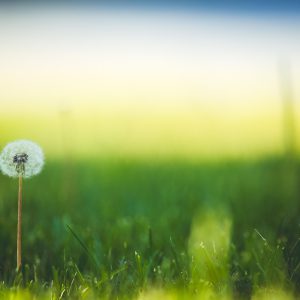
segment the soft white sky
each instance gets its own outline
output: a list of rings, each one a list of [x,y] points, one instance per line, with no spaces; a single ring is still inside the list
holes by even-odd
[[[0,114],[1,142],[24,137],[37,141],[52,153],[61,154],[67,142],[76,154],[86,155],[103,153],[137,155],[143,154],[156,155],[216,156],[270,153],[283,150],[283,110],[279,69],[279,61],[285,61],[289,63],[294,97],[296,103],[300,96],[300,21],[292,17],[276,17],[177,12],[92,10],[86,9],[39,9],[0,9]]]
[[[2,83],[0,92],[1,102],[8,104],[26,102],[27,109],[35,101],[59,105],[64,102],[71,106],[82,101],[113,102],[138,100],[145,103],[159,101],[198,101],[202,103],[216,103],[221,104],[260,101],[277,101],[279,91],[278,60],[289,60],[294,81],[298,81],[300,77],[300,22],[296,18],[278,17],[223,15],[180,12],[166,13],[161,12],[100,10],[96,11],[85,9],[37,9],[4,9],[0,11],[0,78]]]

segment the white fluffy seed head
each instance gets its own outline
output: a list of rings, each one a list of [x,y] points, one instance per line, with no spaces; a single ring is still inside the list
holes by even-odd
[[[10,143],[6,145],[2,152],[0,156],[0,168],[3,174],[12,177],[19,177],[21,174],[23,178],[27,178],[31,177],[40,173],[43,167],[44,163],[44,155],[42,149],[36,144],[30,141],[26,140],[19,140]]]

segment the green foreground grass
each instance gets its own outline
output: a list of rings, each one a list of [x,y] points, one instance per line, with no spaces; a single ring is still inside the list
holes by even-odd
[[[0,183],[0,299],[208,299],[292,299],[300,295],[300,166],[298,162],[274,158],[254,162],[188,163],[178,161],[160,162],[107,161],[101,162],[48,162],[41,176],[24,181],[23,232],[23,269],[21,274],[16,274],[16,249],[17,181],[1,176]]]

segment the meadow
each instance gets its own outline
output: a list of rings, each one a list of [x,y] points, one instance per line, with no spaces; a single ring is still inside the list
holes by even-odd
[[[246,299],[263,300],[300,299],[300,162],[299,158],[300,108],[300,72],[299,5],[293,5],[298,1],[193,1],[146,1],[46,1],[40,4],[33,1],[0,1],[0,104],[0,300],[63,299],[212,300]],[[43,151],[33,151],[14,145],[11,152],[4,145],[20,139],[30,140],[40,146]],[[22,219],[22,252],[20,238],[21,194],[23,198]]]
[[[300,190],[299,186],[300,164],[296,158],[275,156],[249,160],[227,160],[216,162],[186,161],[182,159],[157,160],[149,159],[48,160],[43,171],[38,177],[24,181],[23,234],[23,268],[21,273],[16,274],[16,240],[17,181],[1,176],[0,184],[0,299],[7,299],[293,299],[300,296],[300,247],[299,238]]]

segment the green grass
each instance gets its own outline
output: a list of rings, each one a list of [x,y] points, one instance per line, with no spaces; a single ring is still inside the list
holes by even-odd
[[[0,185],[0,299],[13,299],[109,299],[232,299],[290,299],[300,295],[300,183],[300,164],[295,162],[275,158],[263,160],[215,163],[189,163],[181,161],[157,162],[112,161],[48,162],[42,174],[24,182],[23,231],[23,274],[16,274],[16,228],[17,206],[17,181],[1,176]]]

